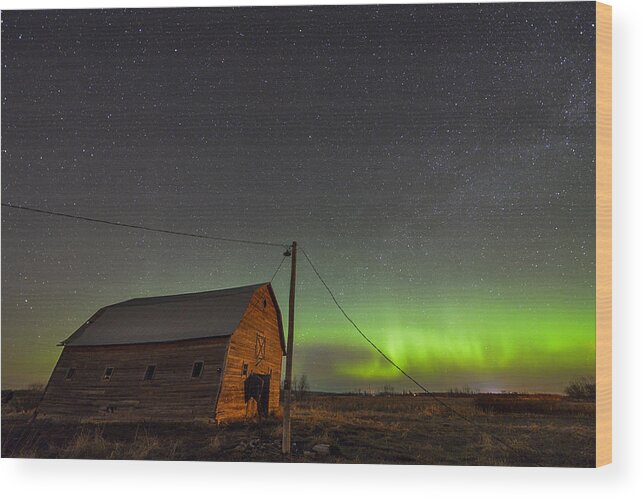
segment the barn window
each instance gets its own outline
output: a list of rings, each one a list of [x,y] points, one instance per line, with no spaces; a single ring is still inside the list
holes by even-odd
[[[247,363],[243,363],[242,368],[242,375],[247,375],[248,369],[248,365]]]
[[[155,366],[153,365],[148,365],[146,369],[143,380],[145,381],[153,379],[155,371]]]
[[[265,297],[263,299],[263,308],[265,309],[267,306],[267,301]]]
[[[113,367],[107,367],[104,372],[103,379],[105,381],[109,381],[113,375],[114,369]]]
[[[75,373],[75,368],[69,368],[67,371],[66,376],[66,380],[68,380],[72,379]]]
[[[191,378],[197,378],[201,377],[203,370],[204,366],[204,362],[200,361],[193,363],[192,375]]]
[[[257,333],[256,337],[255,350],[255,354],[256,362],[258,363],[265,358],[266,342],[266,337]]]

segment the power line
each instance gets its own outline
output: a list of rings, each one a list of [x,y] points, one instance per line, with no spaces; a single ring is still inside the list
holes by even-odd
[[[85,221],[127,228],[136,229],[159,233],[219,241],[243,244],[268,246],[284,248],[288,248],[289,244],[284,244],[272,242],[261,241],[231,238],[215,236],[156,228],[140,225],[123,223],[119,222],[76,215],[19,205],[5,203],[1,203],[2,206],[19,210]]]
[[[357,331],[383,358],[423,391],[454,414],[470,424],[481,432],[487,435],[502,445],[509,450],[519,455],[524,454],[512,446],[503,439],[489,432],[477,423],[455,409],[439,398],[419,382],[382,351],[356,324],[346,312],[338,301],[330,288],[322,277],[304,248],[299,247],[314,272],[329,294],[335,304],[347,320]]]
[[[286,254],[288,253],[284,253],[284,255],[276,270],[274,272],[269,282],[272,283],[274,279],[280,270],[282,266],[288,255]]]

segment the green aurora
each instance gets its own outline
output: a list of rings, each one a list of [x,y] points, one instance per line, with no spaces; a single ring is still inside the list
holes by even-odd
[[[398,303],[380,304],[375,308],[366,301],[350,299],[346,308],[360,327],[383,351],[424,384],[438,391],[466,386],[487,391],[514,390],[561,392],[567,381],[582,375],[592,375],[595,361],[595,319],[593,294],[583,300],[575,297],[567,303],[563,297],[547,296],[518,299],[506,297],[482,298],[474,294],[468,297],[414,300],[403,305]],[[329,390],[378,390],[387,384],[399,389],[414,389],[413,385],[373,350],[345,320],[323,292],[311,280],[298,288],[295,369],[296,374],[307,374],[314,388]],[[44,317],[20,325],[26,337],[33,328],[44,333],[27,344],[13,343],[3,357],[3,385],[8,386],[24,386],[34,383],[44,383],[61,350],[54,344],[69,334],[92,312],[79,306],[68,310],[66,317],[55,320]],[[282,270],[275,285],[285,318],[287,314],[287,270]],[[2,328],[8,327],[8,317]]]
[[[429,389],[470,388],[495,391],[561,392],[571,379],[595,373],[595,5],[587,2],[219,9],[2,11],[2,201],[79,215],[180,231],[284,243],[298,239],[351,317],[382,350]],[[46,383],[61,350],[56,346],[101,307],[127,299],[223,288],[268,281],[282,258],[280,249],[211,242],[105,226],[2,208],[2,387],[11,388]],[[307,375],[313,389],[335,391],[415,387],[374,351],[340,314],[304,259],[299,257],[294,372]],[[288,264],[273,280],[284,318],[288,317]]]
[[[434,298],[405,304],[383,304],[375,310],[367,304],[354,304],[355,313],[349,312],[358,325],[382,350],[405,370],[433,389],[444,390],[466,386],[487,391],[513,390],[520,391],[538,390],[560,392],[568,381],[576,377],[593,375],[595,359],[595,322],[593,294],[582,300],[575,297],[568,304],[563,297],[548,296],[520,299],[505,297],[481,297],[474,295],[460,299]],[[304,351],[305,358],[314,365],[312,379],[319,381],[325,368],[332,371],[334,380],[347,380],[340,385],[345,389],[381,389],[384,384],[410,389],[417,389],[394,367],[377,354],[341,316],[322,325],[313,326],[320,318],[302,311],[298,319],[307,334],[298,342],[298,348]],[[327,365],[316,364],[313,359],[319,351],[327,351]],[[359,356],[344,355],[345,351],[359,352]],[[333,314],[332,307],[324,308],[326,314]]]

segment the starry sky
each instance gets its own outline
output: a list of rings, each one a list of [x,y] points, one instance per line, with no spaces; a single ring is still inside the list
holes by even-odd
[[[561,391],[570,379],[594,373],[595,345],[595,78],[595,15],[593,2],[567,3],[288,7],[126,10],[2,11],[2,201],[79,215],[181,231],[288,243],[295,239],[304,247],[351,317],[388,354],[426,386],[438,390],[467,386],[482,390]],[[7,388],[46,382],[61,350],[56,345],[102,306],[130,298],[223,288],[269,280],[282,258],[280,248],[223,243],[107,226],[2,208],[2,387]],[[340,391],[412,387],[365,343],[338,311],[304,260],[299,258],[294,373],[307,375],[313,389]],[[273,280],[286,317],[289,274],[286,264]]]

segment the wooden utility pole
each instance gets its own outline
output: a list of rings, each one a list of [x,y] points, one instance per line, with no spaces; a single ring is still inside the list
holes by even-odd
[[[284,384],[283,432],[282,433],[282,454],[290,454],[291,450],[291,431],[290,410],[291,396],[294,332],[295,300],[296,272],[297,242],[294,240],[290,249],[291,255],[291,274],[289,303],[288,332],[286,358],[286,366]]]

